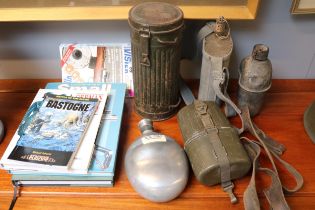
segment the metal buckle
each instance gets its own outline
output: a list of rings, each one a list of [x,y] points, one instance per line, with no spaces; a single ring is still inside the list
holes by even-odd
[[[222,189],[223,187],[224,192],[227,192],[230,198],[232,204],[238,203],[237,202],[238,200],[237,199],[233,192],[234,187],[234,183],[230,181],[223,183],[221,183]]]
[[[150,53],[149,47],[150,37],[151,35],[149,27],[142,27],[139,31],[140,40],[141,52],[141,61],[140,63],[145,66],[150,66],[149,51]]]
[[[204,102],[197,100],[195,100],[194,105],[195,103],[195,108],[198,114],[203,115],[207,114],[207,108],[208,108],[206,104]]]

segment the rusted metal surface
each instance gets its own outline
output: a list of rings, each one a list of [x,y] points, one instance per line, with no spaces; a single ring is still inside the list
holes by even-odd
[[[263,104],[265,93],[271,86],[272,74],[272,66],[270,61],[268,58],[269,50],[268,46],[262,44],[258,44],[254,46],[254,47],[251,55],[248,56],[243,59],[240,66],[239,79],[238,102],[240,107],[247,105],[249,107],[250,115],[254,116],[258,114]]]
[[[134,6],[129,12],[129,22],[131,33],[133,77],[135,96],[135,104],[136,112],[143,117],[153,120],[163,120],[169,118],[175,114],[180,103],[179,86],[179,69],[183,23],[183,13],[178,7],[165,3],[149,2]]]

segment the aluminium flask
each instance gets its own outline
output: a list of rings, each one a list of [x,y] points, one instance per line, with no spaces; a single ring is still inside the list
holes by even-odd
[[[167,136],[153,131],[152,121],[148,119],[144,119],[139,122],[139,127],[143,135],[136,139],[130,147],[129,147],[125,157],[125,168],[128,179],[133,188],[143,197],[154,202],[167,202],[177,197],[184,189],[187,183],[189,170],[188,166],[188,162],[184,151],[174,140]]]

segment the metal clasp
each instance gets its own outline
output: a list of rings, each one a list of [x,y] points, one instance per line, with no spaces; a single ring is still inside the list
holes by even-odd
[[[207,108],[208,108],[206,104],[204,102],[197,100],[196,99],[194,103],[195,107],[195,108],[198,114],[203,115],[207,114]]]
[[[144,27],[139,30],[140,39],[141,55],[141,62],[140,60],[141,65],[148,66],[150,66],[150,60],[149,56],[150,52],[150,37],[151,35],[149,27],[147,26],[148,27]]]
[[[223,183],[221,183],[221,185],[222,187],[225,192],[228,193],[229,196],[232,204],[238,203],[237,202],[238,200],[237,199],[233,192],[234,187],[234,183],[230,181]]]

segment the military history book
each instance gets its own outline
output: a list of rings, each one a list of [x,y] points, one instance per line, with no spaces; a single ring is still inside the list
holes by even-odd
[[[117,158],[119,137],[123,111],[126,87],[126,85],[122,83],[48,83],[46,86],[47,89],[57,89],[61,91],[92,91],[94,92],[110,90],[107,97],[105,109],[102,116],[102,120],[99,126],[98,133],[95,142],[95,146],[93,155],[91,159],[90,166],[86,174],[73,174],[58,172],[60,173],[20,170],[10,170],[9,173],[13,174],[12,181],[22,185],[48,185],[58,185],[61,183],[76,186],[95,186],[93,185],[110,187],[114,185],[115,166]]]
[[[17,165],[17,168],[33,169],[49,169],[51,168],[67,170],[71,165],[89,125],[99,105],[99,100],[95,98],[77,97],[67,93],[60,95],[53,94],[47,90],[39,90],[32,104],[29,108],[11,141],[1,160],[1,164],[5,169],[7,165],[12,166]]]
[[[122,120],[125,97],[125,93],[127,86],[123,83],[48,83],[46,88],[50,89],[69,90],[84,90],[103,91],[110,86],[110,89],[107,100],[101,123],[99,127],[98,134],[95,143],[95,147],[94,152],[89,169],[87,176],[106,177],[105,179],[109,179],[113,180],[115,172],[115,167],[117,158],[118,148],[119,139]]]

